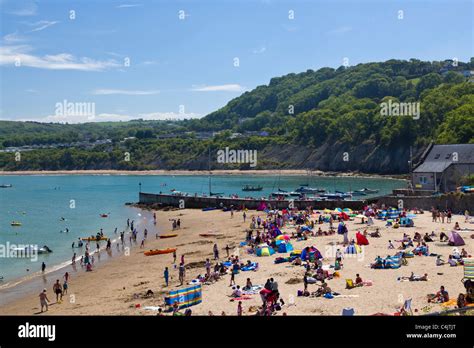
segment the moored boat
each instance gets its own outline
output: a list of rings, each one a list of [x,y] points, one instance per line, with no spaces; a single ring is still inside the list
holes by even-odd
[[[159,238],[163,239],[168,238],[172,238],[178,236],[178,234],[163,234],[165,235],[160,235]]]
[[[263,187],[259,185],[257,186],[245,185],[242,189],[242,191],[262,191],[263,189]]]

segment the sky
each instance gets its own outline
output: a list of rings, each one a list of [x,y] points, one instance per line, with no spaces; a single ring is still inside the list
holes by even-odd
[[[354,1],[324,0],[122,0],[118,1],[106,0],[0,0],[1,12],[0,59],[0,120],[31,120],[43,122],[64,122],[125,121],[133,119],[177,119],[202,117],[224,106],[228,101],[260,85],[268,84],[272,77],[326,67],[337,68],[346,62],[350,65],[392,59],[444,60],[456,58],[460,61],[468,61],[473,55],[474,13],[472,0],[366,0]],[[87,112],[80,108],[86,104],[90,107]]]

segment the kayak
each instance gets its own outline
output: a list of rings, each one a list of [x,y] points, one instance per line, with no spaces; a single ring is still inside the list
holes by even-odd
[[[104,241],[108,240],[108,237],[104,237],[106,236],[102,237],[98,237],[100,238],[95,237],[91,237],[81,238],[81,240],[86,241]]]
[[[178,234],[167,234],[163,235],[161,235],[158,237],[162,239],[165,238],[172,238],[178,236]]]
[[[11,226],[22,226],[22,223],[20,222],[13,221],[12,223],[11,221]]]
[[[223,236],[223,234],[208,233],[204,233],[202,234],[198,234],[202,237],[214,237]]]
[[[145,256],[150,256],[164,254],[172,253],[176,251],[178,249],[176,248],[170,248],[166,249],[157,249],[143,252]]]
[[[100,217],[105,218],[109,217],[108,216],[108,214],[100,214]]]

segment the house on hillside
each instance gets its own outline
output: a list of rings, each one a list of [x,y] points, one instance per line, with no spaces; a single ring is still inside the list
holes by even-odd
[[[446,192],[455,191],[460,184],[461,178],[468,175],[474,174],[474,144],[454,144],[450,145],[433,145],[421,163],[416,166],[412,173],[412,185],[415,190],[426,190],[436,192]]]

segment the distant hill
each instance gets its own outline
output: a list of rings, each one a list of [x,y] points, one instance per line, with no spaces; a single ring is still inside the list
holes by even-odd
[[[0,147],[42,144],[69,143],[75,141],[93,141],[106,138],[112,140],[111,144],[80,149],[62,148],[33,150],[29,155],[30,161],[23,163],[11,162],[11,154],[0,154],[0,169],[20,169],[205,169],[207,165],[207,148],[216,149],[226,146],[259,150],[258,168],[307,168],[331,171],[357,171],[371,173],[407,173],[410,145],[416,158],[428,143],[474,143],[474,83],[470,73],[474,68],[474,58],[468,63],[448,61],[426,62],[414,59],[409,61],[391,60],[385,62],[360,64],[352,67],[326,68],[272,78],[268,85],[260,86],[232,100],[224,107],[200,119],[173,122],[136,120],[132,122],[68,125],[8,122],[0,122]],[[206,132],[221,132],[216,138],[202,140],[198,135]],[[132,154],[130,162],[124,162],[121,155],[126,150]],[[397,115],[396,106],[403,111],[411,111],[411,115]],[[135,141],[122,142],[125,137],[137,137]],[[230,168],[214,163],[213,168]],[[255,135],[263,131],[267,133],[266,137]]]

